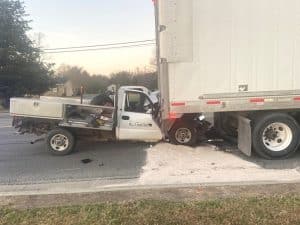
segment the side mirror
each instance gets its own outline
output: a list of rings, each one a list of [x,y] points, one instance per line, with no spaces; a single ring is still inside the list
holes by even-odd
[[[144,109],[146,113],[147,114],[153,114],[154,111],[153,106],[154,105],[150,104],[145,106],[144,105]]]

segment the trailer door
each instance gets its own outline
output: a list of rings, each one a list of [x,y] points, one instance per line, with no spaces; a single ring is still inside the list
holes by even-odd
[[[122,109],[120,109],[118,117],[117,138],[120,140],[127,140],[150,141],[158,141],[162,139],[162,134],[160,129],[153,118],[152,111],[153,113],[153,105],[149,97],[145,93],[137,91],[127,91],[123,101],[123,105]]]

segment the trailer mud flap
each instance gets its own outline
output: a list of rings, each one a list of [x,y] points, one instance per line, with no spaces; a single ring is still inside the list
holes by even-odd
[[[241,152],[248,156],[251,156],[252,152],[252,139],[251,120],[248,120],[250,119],[240,116],[238,118],[239,123],[238,130],[238,147]]]

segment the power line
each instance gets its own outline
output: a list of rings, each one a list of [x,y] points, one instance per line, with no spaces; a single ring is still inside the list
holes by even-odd
[[[106,50],[121,49],[128,48],[132,48],[141,47],[152,46],[156,44],[154,43],[147,43],[143,44],[129,45],[122,46],[110,47],[99,48],[89,49],[70,50],[62,51],[46,51],[43,53],[51,54],[64,53],[81,52],[97,51]]]
[[[101,44],[95,45],[79,46],[66,47],[58,48],[52,48],[44,49],[42,50],[47,51],[64,50],[73,49],[90,48],[98,47],[115,46],[119,45],[134,44],[150,42],[154,42],[156,40],[152,39],[148,39],[148,40],[135,41],[125,42],[115,43]]]

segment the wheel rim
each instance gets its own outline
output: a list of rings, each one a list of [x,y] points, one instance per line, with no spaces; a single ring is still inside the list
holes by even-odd
[[[190,142],[192,138],[192,132],[187,128],[180,128],[176,131],[175,136],[177,142],[182,144],[186,144]]]
[[[293,134],[291,128],[287,125],[283,123],[273,123],[268,126],[265,129],[263,133],[263,142],[266,148],[270,150],[270,151],[279,152],[285,150],[292,142],[293,138]]]
[[[56,134],[58,135],[53,136],[50,141],[51,148],[56,151],[62,151],[66,150],[69,146],[69,142],[68,138],[64,135],[60,134]]]

